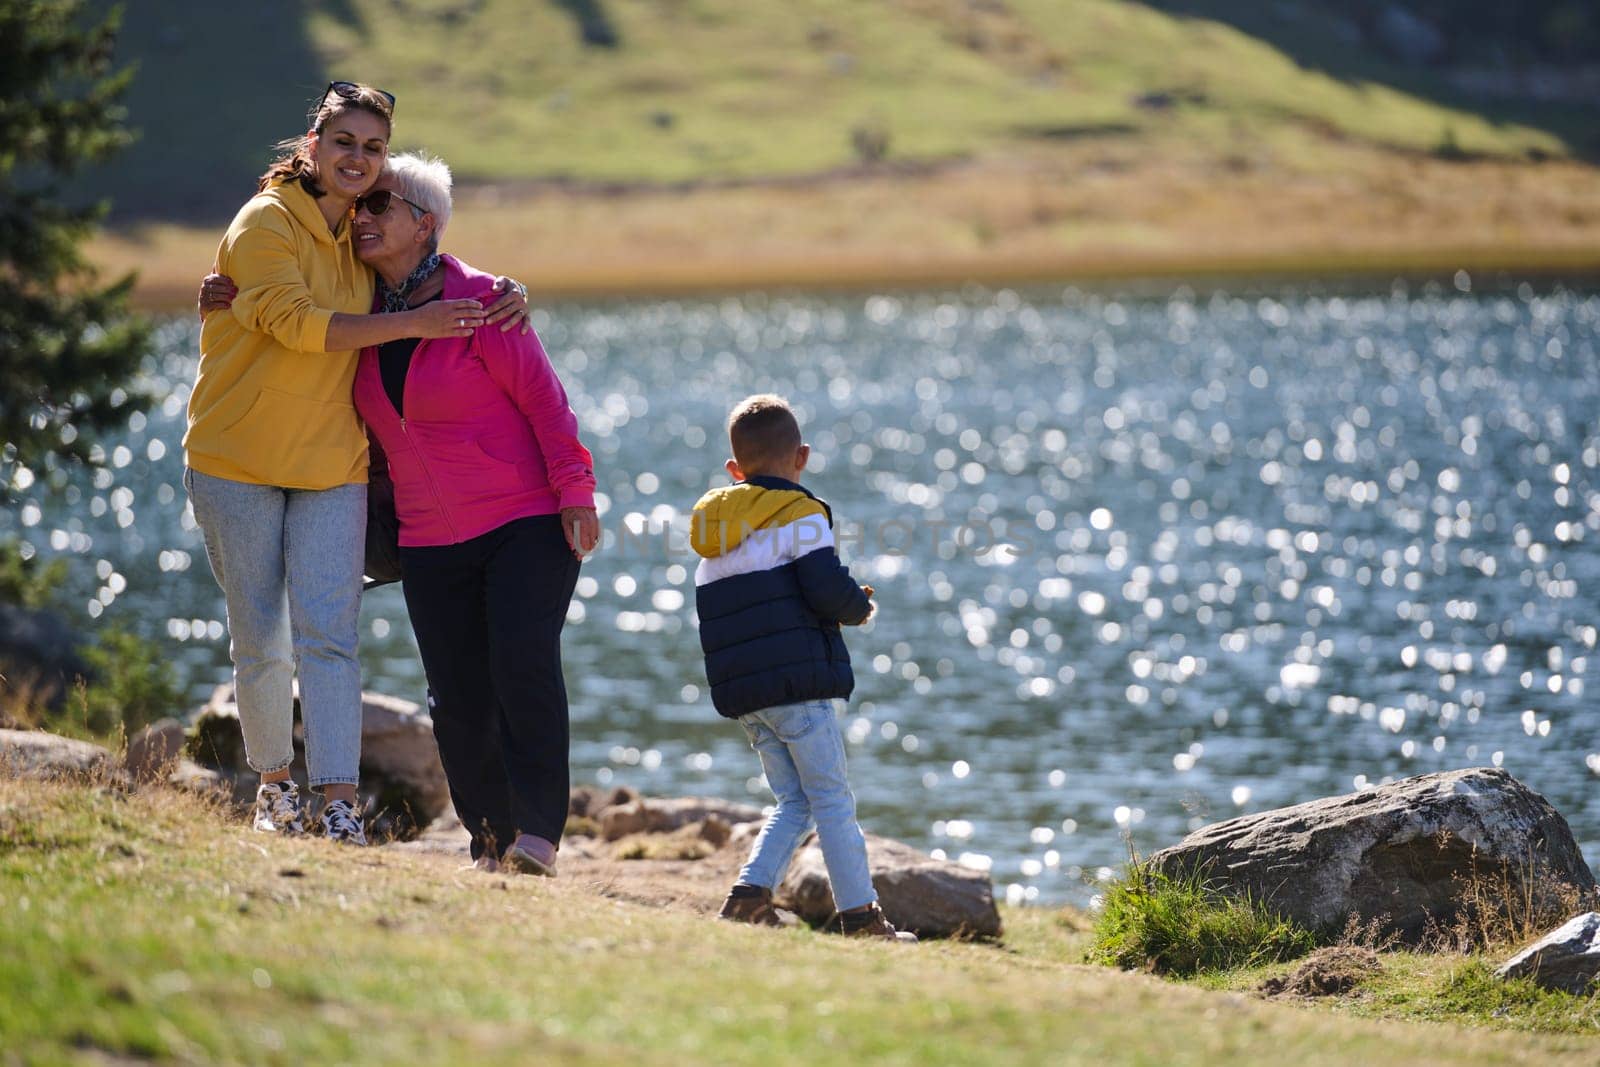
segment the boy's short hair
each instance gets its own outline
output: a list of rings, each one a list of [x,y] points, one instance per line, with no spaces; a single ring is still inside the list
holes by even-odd
[[[728,433],[734,460],[746,471],[758,470],[789,457],[804,444],[798,421],[785,399],[774,394],[750,395],[733,408],[728,420]]]

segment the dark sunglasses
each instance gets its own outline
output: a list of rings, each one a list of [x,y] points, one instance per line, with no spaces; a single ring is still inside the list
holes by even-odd
[[[336,80],[329,83],[318,105],[318,111],[330,93],[336,93],[345,99],[357,99],[362,87],[357,83],[340,80]],[[373,87],[369,87],[387,101],[390,111],[394,109],[396,102],[395,96],[387,91]]]
[[[431,210],[389,190],[385,189],[371,192],[355,199],[354,206],[356,212],[365,209],[374,217],[382,216],[389,210],[392,200],[400,200],[419,212],[427,215]]]

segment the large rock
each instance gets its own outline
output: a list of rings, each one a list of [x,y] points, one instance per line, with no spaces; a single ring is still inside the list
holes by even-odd
[[[1600,913],[1588,912],[1574,918],[1519,953],[1500,967],[1496,973],[1503,978],[1530,978],[1542,987],[1578,994],[1589,992],[1600,972]]]
[[[163,718],[138,731],[128,741],[123,760],[124,767],[137,781],[148,781],[164,778],[171,774],[186,751],[188,736],[184,725],[175,718]]]
[[[1476,885],[1480,899],[1486,889],[1529,897],[1534,908],[1594,894],[1597,885],[1564,819],[1549,803],[1502,770],[1482,768],[1423,775],[1356,793],[1245,816],[1202,828],[1149,859],[1156,868],[1172,875],[1199,871],[1220,891],[1248,895],[1311,930],[1338,930],[1352,918],[1382,926],[1409,942],[1416,942],[1433,922],[1445,927],[1455,919]]]
[[[427,826],[450,808],[449,790],[433,735],[431,718],[415,703],[398,698],[370,693],[362,693],[362,751],[360,765],[361,792],[376,820],[372,825],[381,833],[407,835]],[[248,767],[231,684],[217,687],[210,701],[192,716],[191,749],[200,764],[218,770],[234,784],[236,799],[247,800],[254,795],[257,777]],[[304,787],[304,732],[296,700],[295,777]]]
[[[937,860],[901,842],[866,834],[869,863],[882,910],[894,925],[926,937],[998,937],[1002,930],[989,875],[948,861]],[[776,895],[779,905],[793,911],[816,926],[828,920],[835,910],[824,858],[813,833],[795,856]]]
[[[44,732],[0,729],[0,775],[41,778],[74,777],[94,777],[116,773],[115,758],[111,752],[101,746]]]
[[[233,686],[226,684],[217,686],[208,702],[189,716],[190,751],[200,764],[220,771],[232,778],[250,773],[246,759],[237,706],[233,698]],[[254,784],[246,783],[253,795]]]
[[[761,809],[751,805],[735,803],[714,798],[692,797],[665,799],[641,797],[631,802],[602,809],[599,816],[602,836],[609,842],[638,833],[669,833],[689,824],[715,817],[730,827],[744,823],[759,822],[763,817]]]
[[[361,774],[365,791],[377,795],[379,807],[408,808],[415,825],[426,826],[451,808],[449,789],[436,744],[431,717],[413,702],[373,693],[362,694],[362,747]]]

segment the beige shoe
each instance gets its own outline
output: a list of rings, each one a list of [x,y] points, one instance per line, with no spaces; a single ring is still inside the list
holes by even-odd
[[[512,871],[546,877],[555,877],[557,845],[547,840],[531,834],[520,834],[502,858],[502,865]]]

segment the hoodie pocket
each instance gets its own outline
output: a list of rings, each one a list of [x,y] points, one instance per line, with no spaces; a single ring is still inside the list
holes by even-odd
[[[264,387],[243,415],[222,430],[220,436],[226,454],[241,468],[263,477],[270,484],[321,487],[341,481],[366,445],[353,404],[328,403]]]

